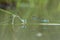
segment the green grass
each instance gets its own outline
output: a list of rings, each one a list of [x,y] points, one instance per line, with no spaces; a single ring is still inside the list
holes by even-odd
[[[48,19],[49,21],[49,23],[60,23],[60,1],[58,0],[31,0],[27,1],[23,0],[24,1],[20,0],[15,0],[16,2],[16,9],[15,10],[11,10],[10,8],[10,10],[6,10],[0,9],[0,40],[60,40],[59,36],[60,38],[60,26],[53,26],[55,25],[51,26],[50,24],[50,26],[44,25],[46,26],[42,25],[37,25],[39,22],[39,24],[42,22],[39,20]],[[19,18],[17,16],[19,16],[23,19],[26,19],[27,21],[27,23],[26,24],[22,24],[21,20],[19,20]],[[14,24],[12,24],[13,13],[15,15],[17,15],[16,17],[14,21]],[[37,37],[36,34],[41,32],[43,34],[42,37]],[[21,6],[23,2],[24,6],[25,4],[30,6],[27,7],[23,6]],[[37,19],[38,20],[33,20],[31,19],[35,16]],[[22,26],[26,26],[26,28],[22,28]],[[11,1],[13,0],[9,0]],[[36,23],[36,24],[35,25],[35,23]]]

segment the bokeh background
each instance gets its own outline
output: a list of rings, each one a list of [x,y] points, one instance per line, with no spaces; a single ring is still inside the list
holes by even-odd
[[[0,0],[0,5],[3,1],[3,3],[8,3],[9,5],[5,8],[7,9],[2,9],[0,6],[0,40],[60,40],[60,26],[58,25],[40,25],[40,23],[60,23],[60,0]],[[25,23],[23,24],[22,25],[23,22],[21,20],[21,19],[25,20],[26,20],[26,25]],[[18,15],[19,17],[15,16],[17,17],[13,18],[14,15]],[[12,25],[12,20],[14,20],[13,24]],[[22,18],[20,19],[18,18]]]

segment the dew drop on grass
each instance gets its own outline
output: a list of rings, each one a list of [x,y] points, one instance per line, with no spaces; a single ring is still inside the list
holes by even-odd
[[[50,21],[46,19],[43,20],[41,20],[41,22],[48,23]]]
[[[36,35],[37,37],[41,37],[42,35],[42,33],[37,33]]]

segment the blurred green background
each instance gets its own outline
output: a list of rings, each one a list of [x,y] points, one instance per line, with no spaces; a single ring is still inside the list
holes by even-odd
[[[50,20],[46,23],[60,23],[60,0],[1,0],[0,2],[5,2],[5,1],[9,3],[10,3],[14,2],[16,6],[15,8],[15,5],[12,9],[8,9],[6,10],[0,9],[0,40],[60,40],[60,26],[56,25],[52,25],[54,26],[50,25],[49,26],[47,25],[43,26],[45,25],[36,25],[40,23],[45,23],[40,20]],[[22,24],[21,20],[19,20],[20,17],[22,17],[20,18],[25,20],[26,18],[27,23],[26,24]],[[12,24],[13,17],[14,15],[18,15],[19,17],[19,18],[17,17],[15,18],[13,23],[15,24]]]

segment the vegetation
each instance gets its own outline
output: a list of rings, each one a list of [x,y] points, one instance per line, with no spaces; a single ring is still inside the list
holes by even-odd
[[[1,0],[0,3],[2,2],[6,2],[5,1],[12,4],[13,2],[15,6],[10,7],[9,5],[9,9],[7,9],[5,10],[0,8],[0,40],[59,40],[60,38],[59,39],[60,35],[60,31],[59,33],[60,30],[60,27],[56,25],[57,26],[50,26],[44,25],[46,26],[42,25],[38,25],[42,22],[40,21],[45,19],[50,21],[47,23],[60,23],[60,14],[59,16],[60,12],[60,0]],[[37,37],[36,34],[38,33],[42,33],[43,34],[42,37]],[[25,25],[24,20],[28,21],[27,22]]]

